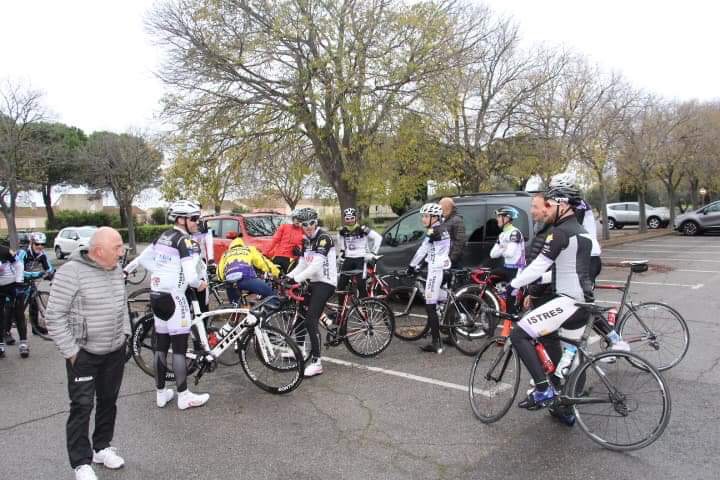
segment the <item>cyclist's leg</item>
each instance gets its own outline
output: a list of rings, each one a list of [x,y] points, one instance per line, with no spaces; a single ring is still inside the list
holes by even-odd
[[[307,309],[305,317],[305,324],[311,343],[311,352],[312,360],[316,360],[320,358],[321,353],[320,344],[319,329],[318,325],[319,319],[328,300],[334,292],[334,287],[329,284],[321,282],[314,282],[310,284],[309,292],[305,296],[310,298],[307,304]]]
[[[266,282],[261,279],[257,278],[243,278],[236,283],[237,287],[241,289],[258,295],[262,297],[272,296],[274,293],[272,289]]]
[[[14,300],[11,304],[11,307],[19,337],[20,344],[27,344],[27,324],[24,312],[26,307],[25,302],[25,297],[18,297],[16,296]]]
[[[360,258],[345,258],[342,265],[341,272],[346,271],[359,269],[363,268],[364,259]],[[350,277],[342,275],[340,275],[337,290],[342,291],[346,290],[347,286],[350,281]],[[338,297],[338,303],[341,307],[344,303],[346,294],[340,294]],[[365,287],[361,281],[359,287],[361,288]],[[362,290],[360,294],[362,297]],[[365,291],[365,296],[367,296]]]
[[[426,310],[428,318],[428,324],[431,330],[432,344],[438,348],[440,347],[440,330],[439,319],[436,307],[440,297],[441,291],[441,287],[445,271],[441,269],[429,269],[426,280],[425,291],[425,296]]]
[[[8,322],[6,315],[6,308],[7,296],[2,286],[0,286],[0,356],[4,355],[5,345],[5,333],[7,328],[6,326]]]

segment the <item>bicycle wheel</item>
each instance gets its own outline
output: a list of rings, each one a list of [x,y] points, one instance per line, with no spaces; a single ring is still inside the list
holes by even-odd
[[[128,295],[128,300],[127,300],[131,323],[134,324],[142,317],[147,314],[152,313],[150,302],[150,298],[151,288],[145,287],[134,291]]]
[[[605,448],[618,451],[628,451],[643,448],[651,444],[661,436],[670,419],[671,407],[670,395],[662,376],[654,366],[632,352],[604,352],[582,364],[573,374],[566,389],[574,400],[572,408],[580,427],[592,440]],[[602,358],[614,357],[614,363],[603,363]]]
[[[393,314],[395,322],[395,327],[394,334],[399,338],[405,340],[416,340],[425,336],[429,329],[427,315],[421,293],[416,288],[407,286],[399,286],[392,289],[390,293],[385,299],[386,304],[389,306]]]
[[[660,371],[668,370],[678,364],[685,356],[689,347],[690,336],[688,327],[682,316],[670,306],[657,302],[646,302],[634,306],[624,314],[619,323],[617,329],[625,341],[630,344],[632,351],[646,359]]]
[[[346,320],[344,342],[349,351],[361,357],[374,357],[386,349],[392,340],[395,327],[392,310],[381,299],[371,298],[364,298],[348,312]]]
[[[448,305],[450,309],[447,313],[450,323],[457,326],[450,329],[450,338],[461,353],[474,357],[483,346],[484,339],[488,337],[488,333],[493,333],[497,320],[495,316],[484,311],[482,307],[488,307],[498,311],[500,307],[498,300],[488,291],[484,291],[482,297],[469,293],[462,294],[456,298],[454,306]]]
[[[476,356],[470,373],[468,389],[470,402],[474,414],[482,423],[494,423],[503,417],[511,407],[519,389],[521,371],[519,359],[508,338],[498,336],[491,338],[485,343]]]
[[[297,388],[304,377],[304,362],[300,350],[288,335],[273,327],[265,326],[264,327],[251,329],[240,341],[240,363],[248,378],[257,386],[263,390],[273,394],[286,394]]]
[[[206,319],[206,331],[209,338],[213,335],[217,335],[221,328],[230,321],[235,322],[241,318],[233,312],[231,313],[220,313],[209,315]],[[238,338],[233,348],[227,348],[217,360],[219,364],[226,366],[236,366],[240,361],[239,354],[240,342]],[[230,309],[234,309],[238,308],[234,304],[218,305],[217,310]]]
[[[285,308],[272,314],[266,318],[264,324],[278,329],[288,335],[296,344],[303,355],[303,359],[306,363],[310,358],[311,352],[310,340],[305,327],[304,320],[300,318],[296,308]]]
[[[142,266],[138,266],[133,272],[129,272],[126,279],[127,282],[132,285],[138,285],[142,283],[146,279],[147,275],[147,271]]]
[[[35,334],[41,338],[48,341],[52,340],[48,333],[47,327],[47,323],[45,318],[45,314],[49,298],[49,292],[39,291],[36,294],[35,299],[37,307],[37,318],[33,321],[34,325],[33,324]],[[32,315],[28,315],[32,322]]]
[[[135,362],[142,371],[151,377],[155,377],[155,351],[154,318],[152,313],[141,318],[136,325],[132,337],[132,356]],[[175,381],[175,376],[172,367],[172,346],[168,354],[166,381]],[[197,366],[196,362],[191,359],[187,359],[187,376],[191,375],[196,370]],[[191,336],[188,340],[188,351],[193,351]]]

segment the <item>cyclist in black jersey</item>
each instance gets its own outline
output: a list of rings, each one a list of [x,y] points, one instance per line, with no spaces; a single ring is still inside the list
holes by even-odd
[[[366,225],[362,225],[357,222],[357,210],[353,208],[344,209],[343,216],[344,226],[339,230],[337,238],[337,248],[343,260],[341,271],[363,270],[366,257],[370,254],[377,254],[382,242],[382,236]],[[337,286],[338,291],[345,291],[351,278],[341,275]],[[367,297],[367,290],[364,282],[358,282],[358,296],[362,298]],[[344,302],[344,295],[340,295],[339,300],[341,306]]]

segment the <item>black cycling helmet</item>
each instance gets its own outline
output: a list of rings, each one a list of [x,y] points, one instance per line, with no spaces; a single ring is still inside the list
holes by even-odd
[[[309,222],[317,222],[318,218],[318,214],[316,210],[312,208],[303,208],[296,210],[294,217],[298,219],[299,221],[304,223]]]

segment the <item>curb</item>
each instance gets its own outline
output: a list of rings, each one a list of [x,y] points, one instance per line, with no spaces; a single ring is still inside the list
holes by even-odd
[[[600,242],[601,247],[609,247],[651,239],[670,235],[674,233],[673,229],[667,228],[659,232],[653,232],[641,234],[633,234],[601,241]]]

